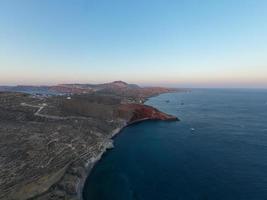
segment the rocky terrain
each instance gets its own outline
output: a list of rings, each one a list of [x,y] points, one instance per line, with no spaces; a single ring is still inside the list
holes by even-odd
[[[119,81],[107,84],[95,85],[86,84],[88,85],[73,84],[47,87],[43,86],[36,87],[30,86],[18,86],[22,91],[30,94],[14,92],[19,90],[19,88],[11,87],[5,87],[5,92],[0,92],[0,199],[13,200],[19,200],[34,199],[38,200],[53,199],[81,199],[81,191],[85,180],[90,170],[96,162],[108,148],[112,148],[112,137],[129,124],[144,120],[177,120],[176,117],[163,113],[152,107],[141,104],[148,98],[155,95],[166,92],[173,92],[176,90],[161,88],[142,88],[136,85],[129,84]],[[66,94],[49,96],[37,95],[38,90],[46,91],[50,90]]]
[[[50,86],[32,86],[28,85],[8,86],[0,86],[0,91],[6,91],[21,92],[33,94],[61,95],[64,94],[91,94],[97,92],[107,94],[115,94],[120,96],[124,96],[136,98],[136,97],[143,98],[155,95],[166,92],[173,91],[173,89],[157,87],[147,87],[143,88],[135,84],[129,84],[125,82],[121,81],[113,81],[115,82],[100,84],[62,84]]]

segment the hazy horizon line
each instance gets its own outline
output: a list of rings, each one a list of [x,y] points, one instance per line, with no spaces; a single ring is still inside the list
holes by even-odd
[[[217,85],[216,87],[216,83],[214,86],[207,86],[199,84],[199,86],[187,84],[182,84],[176,83],[178,84],[172,83],[144,83],[136,82],[138,83],[119,80],[115,80],[113,81],[98,81],[100,82],[95,81],[89,82],[91,81],[85,82],[72,82],[44,83],[40,84],[36,83],[0,83],[1,88],[2,87],[7,87],[26,86],[31,86],[40,87],[60,85],[73,84],[79,84],[83,85],[88,84],[94,84],[92,85],[98,84],[113,83],[111,82],[120,81],[125,82],[128,84],[134,84],[138,85],[142,87],[165,87],[183,89],[267,89],[267,85],[265,86],[258,86],[248,85],[240,86],[242,85],[237,86],[231,85],[233,86]]]

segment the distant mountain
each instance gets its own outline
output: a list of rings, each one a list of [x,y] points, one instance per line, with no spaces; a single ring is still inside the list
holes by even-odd
[[[121,81],[115,81],[113,82],[101,84],[61,84],[60,86],[70,87],[74,88],[91,89],[96,91],[99,90],[107,89],[112,88],[117,88],[115,89],[124,88],[141,88],[138,85],[134,84],[129,84],[125,82]]]
[[[0,91],[23,92],[23,93],[38,94],[54,95],[63,94],[88,94],[93,93],[114,94],[120,96],[126,96],[130,98],[133,97],[137,97],[137,96],[141,99],[163,93],[174,91],[174,90],[169,88],[153,87],[145,87],[143,88],[135,84],[129,84],[125,82],[121,81],[115,81],[110,83],[98,84],[61,84],[53,86],[33,86],[29,85],[7,86],[0,86]]]
[[[108,87],[115,88],[124,88],[133,89],[140,88],[138,85],[134,84],[129,84],[125,82],[121,81],[115,81],[113,82],[104,84],[108,89]]]

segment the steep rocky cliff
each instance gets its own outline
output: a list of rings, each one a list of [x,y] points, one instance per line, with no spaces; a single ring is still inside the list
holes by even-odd
[[[127,119],[128,124],[146,120],[155,120],[174,121],[179,119],[175,116],[170,115],[162,112],[153,107],[141,104],[121,104],[119,108],[119,115],[120,115]]]
[[[115,93],[111,94],[100,93],[76,95],[43,97],[18,93],[0,93],[0,195],[0,200],[20,200],[35,199],[40,200],[79,199],[83,183],[89,172],[96,162],[108,148],[112,147],[112,137],[129,124],[145,120],[178,120],[175,116],[168,115],[150,106],[134,103],[140,96],[132,96],[135,101],[131,102],[132,97],[126,95],[122,96]],[[120,86],[125,83],[114,83]],[[137,88],[133,86],[133,91]]]

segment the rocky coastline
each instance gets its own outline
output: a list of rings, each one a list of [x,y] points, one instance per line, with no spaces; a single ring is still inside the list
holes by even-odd
[[[121,132],[125,127],[133,125],[144,121],[153,120],[158,121],[156,120],[173,121],[178,121],[178,118],[161,112],[151,107],[148,108],[154,109],[156,113],[150,117],[148,116],[143,117],[145,118],[136,119],[133,121],[125,121],[121,123],[120,127],[118,127],[111,131],[111,132],[108,137],[103,140],[101,146],[100,144],[101,147],[98,152],[95,156],[91,157],[84,163],[80,163],[72,165],[72,168],[79,168],[80,170],[79,174],[73,174],[72,180],[73,181],[69,180],[71,187],[63,187],[63,191],[67,193],[66,194],[57,192],[57,189],[48,190],[44,195],[45,196],[40,196],[35,199],[41,200],[48,199],[46,198],[56,199],[56,200],[64,197],[64,198],[69,194],[71,193],[72,195],[71,199],[76,200],[74,199],[83,200],[83,196],[82,195],[84,184],[91,171],[106,152],[110,149],[114,147],[113,144],[113,138]],[[57,188],[59,184],[59,186],[63,185],[62,181],[62,179],[64,183],[64,174],[62,178],[58,183],[53,184],[55,188]],[[65,175],[69,175],[67,169]],[[60,196],[55,196],[51,198],[54,194],[58,195]],[[160,117],[156,117],[158,116],[155,114],[159,114]],[[139,114],[143,114],[145,113],[141,113]],[[60,188],[62,189],[62,187],[59,187]]]
[[[75,94],[64,96],[41,97],[24,93],[4,92],[0,93],[0,134],[1,138],[0,145],[0,158],[1,162],[0,175],[0,200],[57,200],[61,199],[74,200],[82,199],[82,192],[84,183],[90,172],[97,162],[108,149],[113,148],[113,138],[125,127],[146,120],[178,120],[177,117],[166,114],[150,106],[144,105],[143,102],[150,97],[163,93],[170,92],[169,88],[164,91],[161,87],[159,91],[153,87],[152,91],[147,89],[143,90],[139,88],[136,94],[136,86],[134,92],[130,89],[124,90],[124,84],[122,91],[120,82],[120,87],[115,90],[113,86],[111,92],[105,91],[97,92],[90,94]]]
[[[106,142],[105,146],[104,144],[102,150],[96,157],[92,158],[86,163],[85,168],[85,172],[83,176],[81,177],[79,182],[76,188],[77,188],[76,193],[77,191],[77,196],[79,200],[83,200],[82,191],[83,193],[84,184],[87,178],[90,174],[91,170],[94,168],[98,161],[102,158],[103,154],[107,151],[112,148],[114,148],[113,143],[113,142],[112,138],[116,136],[116,135],[120,133],[123,128],[126,127],[125,125],[124,127],[115,129],[116,130],[112,131],[111,137],[109,142]]]
[[[83,200],[82,191],[83,193],[84,184],[87,178],[90,174],[91,170],[94,168],[98,161],[102,158],[103,154],[107,152],[110,149],[114,148],[113,143],[113,139],[116,135],[120,134],[121,131],[128,126],[138,123],[150,120],[158,120],[156,119],[145,118],[137,120],[130,122],[129,122],[122,127],[120,128],[118,128],[113,131],[112,132],[110,139],[110,141],[105,144],[102,152],[100,152],[98,156],[92,160],[92,159],[89,160],[85,167],[86,171],[85,176],[81,178],[81,180],[77,186],[77,195],[79,200]],[[178,118],[174,116],[170,116],[170,118],[168,119],[164,119],[162,120],[169,121],[179,121],[179,119]],[[160,118],[159,120],[161,120]]]

